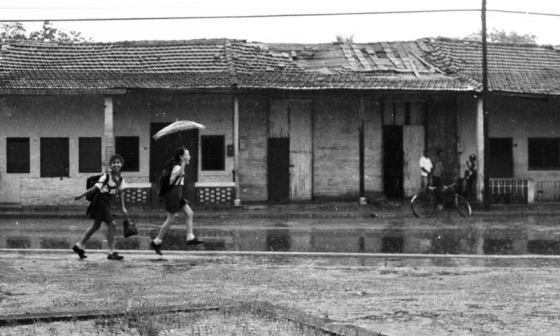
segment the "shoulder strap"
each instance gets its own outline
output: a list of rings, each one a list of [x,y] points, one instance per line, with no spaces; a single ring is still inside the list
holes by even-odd
[[[105,175],[106,179],[105,177],[105,180],[102,185],[101,189],[108,184],[108,181],[110,177],[108,172],[106,172]]]
[[[170,185],[175,185],[176,182],[177,184],[177,180],[178,182],[180,177],[178,175],[175,180],[175,182],[174,180],[172,184],[170,180]],[[173,165],[171,169],[171,171],[170,175],[171,175],[173,171],[176,166],[180,166],[178,165]]]

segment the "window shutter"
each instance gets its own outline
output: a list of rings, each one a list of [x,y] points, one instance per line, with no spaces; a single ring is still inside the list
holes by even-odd
[[[201,136],[201,152],[202,156],[201,165],[201,170],[206,171],[221,171],[225,170],[225,136]]]
[[[90,137],[86,138],[79,138],[79,173],[94,173],[101,172],[102,168],[102,141],[101,137]]]
[[[7,138],[7,173],[30,173],[30,138]]]
[[[115,137],[115,152],[123,158],[125,162],[123,168],[122,166],[122,171],[129,172],[135,172],[139,171],[139,137],[126,137]]]

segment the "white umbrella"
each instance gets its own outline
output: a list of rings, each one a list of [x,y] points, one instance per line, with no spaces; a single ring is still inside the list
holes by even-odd
[[[162,129],[153,136],[154,139],[157,140],[163,136],[167,135],[191,129],[205,129],[205,126],[196,122],[183,120],[184,121],[177,121],[169,125]],[[181,138],[182,143],[182,138],[180,134],[179,135]]]

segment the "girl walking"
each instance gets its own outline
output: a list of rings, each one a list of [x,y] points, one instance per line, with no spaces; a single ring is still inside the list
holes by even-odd
[[[185,223],[187,235],[186,240],[188,245],[194,245],[204,243],[193,235],[193,211],[189,206],[187,201],[183,196],[183,189],[185,170],[185,166],[189,163],[191,158],[188,150],[181,148],[177,148],[174,152],[174,157],[165,164],[165,170],[171,171],[169,182],[169,188],[163,186],[161,187],[169,190],[164,194],[167,214],[167,218],[160,229],[158,236],[151,242],[151,246],[157,254],[162,255],[161,246],[163,239],[178,214],[183,213],[186,215]]]
[[[126,216],[127,212],[125,205],[123,190],[126,188],[126,184],[120,172],[124,162],[123,158],[118,155],[113,155],[110,159],[110,171],[102,175],[96,184],[82,194],[76,195],[74,199],[78,200],[88,195],[94,195],[86,213],[90,218],[94,220],[92,226],[88,228],[80,242],[73,246],[73,251],[78,254],[81,259],[88,258],[85,254],[85,245],[89,239],[100,227],[102,222],[106,223],[107,227],[106,236],[110,251],[107,257],[110,260],[121,260],[123,259],[114,248],[114,238],[116,226],[112,212],[113,199],[115,194],[119,191],[122,211]]]

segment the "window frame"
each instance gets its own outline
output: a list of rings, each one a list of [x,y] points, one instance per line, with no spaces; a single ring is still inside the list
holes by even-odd
[[[115,136],[115,153],[121,156],[125,160],[124,164],[121,170],[123,172],[140,172],[140,136]],[[119,153],[119,142],[125,139],[130,140],[132,139],[136,140],[135,145],[137,146],[136,151],[132,156],[128,153],[123,155],[123,152]],[[134,166],[131,165],[134,164]]]
[[[527,139],[527,169],[531,171],[560,170],[560,137],[532,137]],[[552,153],[553,157],[546,157],[546,152],[547,148],[542,142],[540,146],[541,153],[535,153],[536,148],[533,147],[538,145],[534,143],[537,141],[545,141],[556,142],[552,146],[549,144],[549,149],[552,148],[555,153]],[[541,156],[540,160],[542,163],[542,165],[535,165],[535,161],[539,161],[539,158],[534,159],[536,155]],[[551,161],[556,161],[556,164],[550,164]]]
[[[30,163],[31,159],[30,152],[30,144],[31,142],[29,137],[6,137],[6,174],[30,174]],[[17,155],[17,151],[23,148],[10,148],[10,144],[13,140],[13,143],[27,144],[26,148],[22,149],[27,152],[21,155],[22,160],[25,156],[25,159],[20,162],[13,162],[14,158],[14,155]],[[23,169],[15,169],[14,170],[15,166],[23,165]]]
[[[102,137],[78,137],[78,169],[79,173],[97,173],[103,171],[102,156]],[[85,156],[91,156],[95,155],[98,162],[95,169],[85,165],[89,164],[89,159],[86,164]],[[99,142],[93,145],[99,145],[98,152],[91,153],[91,144],[85,144],[86,141],[92,141]]]
[[[225,135],[201,135],[200,142],[200,162],[202,172],[221,172],[225,171],[226,167],[226,144]],[[220,149],[221,151],[214,155],[209,158],[206,154],[206,150],[209,150],[213,148],[218,148],[218,145],[220,145]],[[220,144],[214,144],[214,145],[208,149],[205,141],[212,139],[219,140]],[[213,165],[213,164],[217,166],[213,167],[209,167],[208,165]]]
[[[68,137],[40,137],[40,178],[55,178],[70,177],[70,142]],[[59,145],[60,147],[56,148],[56,146],[54,151],[52,145]]]

